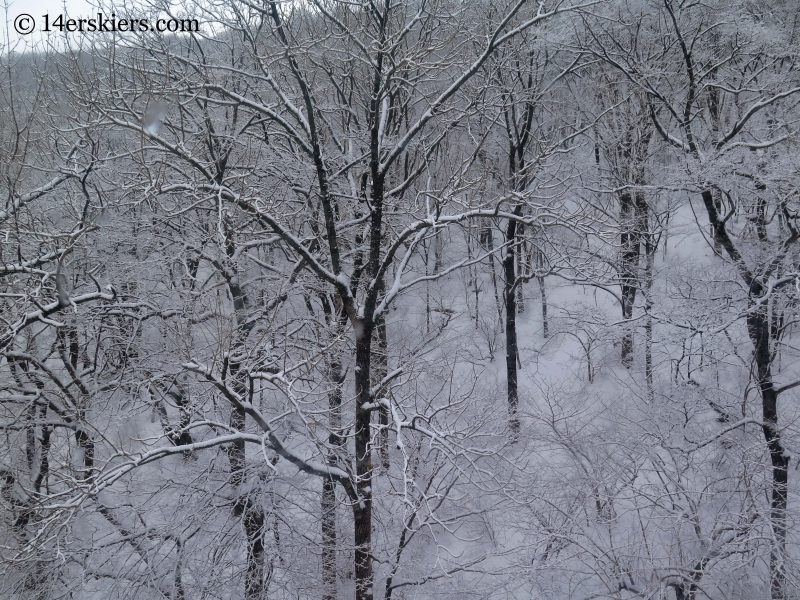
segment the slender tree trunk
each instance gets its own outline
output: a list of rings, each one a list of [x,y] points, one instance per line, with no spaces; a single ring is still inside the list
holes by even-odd
[[[60,330],[57,334],[62,362],[72,377],[78,385],[78,406],[76,406],[76,415],[78,423],[84,423],[89,393],[83,384],[79,383],[79,346],[77,328],[72,324]],[[84,428],[81,427],[75,430],[75,439],[78,447],[82,452],[83,470],[82,479],[86,481],[92,480],[95,455],[95,446],[93,440]]]
[[[642,240],[647,234],[648,208],[643,192],[637,190],[633,193],[625,192],[620,195],[620,220],[622,227],[621,237],[622,255],[620,275],[621,283],[622,316],[625,321],[633,319],[633,310],[639,285],[639,266]],[[632,366],[634,343],[634,329],[631,324],[626,324],[621,343],[621,362],[627,367]]]
[[[540,275],[537,279],[539,287],[541,300],[541,305],[543,332],[543,338],[548,340],[549,336],[548,307],[546,292],[545,277]],[[536,265],[536,270],[543,271],[545,262],[543,252],[540,248],[533,248],[531,253],[535,255]]]
[[[379,385],[382,380],[388,375],[388,345],[385,312],[378,317],[375,328],[377,348],[375,352],[374,387]],[[381,406],[378,410],[379,423],[381,427],[378,438],[379,452],[381,459],[381,467],[385,470],[389,470],[389,411],[385,406]],[[375,400],[387,397],[387,391],[384,386],[379,386],[375,395]]]
[[[370,421],[372,412],[367,408],[373,399],[370,392],[371,384],[371,344],[375,327],[374,314],[380,290],[380,282],[376,281],[374,288],[368,289],[363,305],[363,316],[354,323],[356,342],[355,390],[356,397],[354,438],[356,467],[355,498],[353,502],[356,586],[355,595],[356,600],[372,600],[374,596],[373,568],[371,539],[372,535],[372,480],[373,474]],[[372,207],[370,221],[368,271],[370,277],[376,277],[380,261],[383,238],[382,216],[385,182],[380,166],[380,93],[384,55],[380,51],[376,59],[370,110],[370,170]],[[385,27],[386,20],[380,26]],[[382,29],[381,37],[386,33]]]
[[[494,294],[495,302],[497,308],[501,331],[504,329],[503,324],[503,309],[498,290],[497,276],[495,266],[494,245],[492,225],[489,223],[484,227],[482,236],[484,240],[486,248],[489,254],[488,258],[490,267]]]
[[[249,492],[242,494],[241,490],[246,478],[246,458],[244,440],[237,440],[230,445],[228,452],[231,475],[231,484],[238,496],[234,503],[233,514],[241,518],[247,542],[247,565],[245,575],[245,600],[263,600],[266,594],[264,583],[265,569],[265,554],[263,541],[265,517],[259,495]],[[246,338],[252,325],[248,325],[247,316],[247,308],[248,300],[235,272],[225,271],[228,285],[232,297],[238,326],[236,334],[237,338],[232,354],[237,359],[231,360],[229,369],[234,391],[242,397],[248,397],[248,391],[238,358],[243,353]],[[245,410],[234,407],[230,419],[230,425],[233,430],[244,431],[246,425]],[[230,258],[236,253],[231,227],[225,221],[226,251]]]
[[[234,503],[233,514],[241,518],[246,537],[247,549],[247,563],[245,575],[245,600],[263,600],[265,595],[264,582],[264,573],[265,555],[263,542],[264,524],[265,520],[263,509],[258,502],[253,500],[249,492],[238,496]],[[229,461],[231,473],[230,480],[233,488],[238,495],[245,481],[245,449],[243,440],[237,440],[231,444],[228,450]],[[243,410],[234,407],[229,424],[233,430],[244,431],[245,425],[245,414]],[[246,394],[245,386],[237,380],[238,365],[230,369],[234,378],[233,388],[239,394]]]
[[[443,252],[443,248],[444,244],[442,238],[443,233],[442,230],[437,230],[434,236],[434,253],[435,257],[434,268],[434,274],[439,273],[441,268]]]
[[[544,277],[537,277],[540,291],[543,329],[543,338],[548,340],[549,336],[548,309]]]
[[[509,219],[506,234],[507,245],[506,254],[503,262],[504,276],[504,296],[506,311],[506,360],[509,426],[512,436],[518,436],[520,425],[518,414],[518,375],[517,366],[518,344],[516,328],[516,316],[517,312],[516,299],[515,247],[516,235],[516,220]],[[514,210],[514,215],[521,215],[522,207],[518,204]]]
[[[650,214],[650,209],[642,197],[637,204],[640,214],[641,232],[644,243],[645,264],[643,277],[644,281],[645,319],[645,375],[648,397],[651,402],[654,398],[653,369],[653,359],[652,355],[653,343],[653,321],[652,316],[653,301],[652,290],[654,282],[654,267],[657,244],[651,231]]]
[[[715,187],[710,192],[715,208],[718,214],[722,211],[722,194],[720,189]],[[714,233],[714,227],[712,223],[712,237],[715,253],[722,255],[724,251],[722,245]]]
[[[470,311],[470,305],[471,295],[475,286],[473,280],[474,272],[471,266],[467,266],[467,275],[468,279],[464,290],[465,292],[465,303],[468,315],[471,321],[474,317]],[[472,248],[471,244],[472,240],[471,231],[470,227],[465,227],[464,230],[465,241],[468,261],[471,261],[472,257]],[[477,329],[478,325],[478,316],[477,305],[474,320]]]
[[[430,289],[430,281],[426,279],[425,284],[426,312],[426,334],[430,334],[431,316]],[[422,252],[424,267],[425,267],[424,274],[426,278],[429,276],[429,259],[430,247],[423,240],[422,245],[423,252]]]
[[[637,288],[636,283],[636,270],[638,266],[639,252],[639,239],[635,221],[635,209],[633,195],[628,190],[620,194],[620,222],[622,229],[620,237],[622,252],[620,268],[622,318],[626,321],[632,319]],[[629,324],[625,324],[621,345],[621,360],[624,366],[630,367],[633,359],[633,331]]]
[[[370,380],[372,325],[369,321],[360,320],[356,337],[356,357],[355,380],[356,403],[355,440],[356,480],[357,501],[353,503],[355,553],[356,600],[373,600],[373,567],[371,549],[372,519],[372,479],[373,473],[370,422],[371,412],[365,408],[370,402]]]
[[[777,394],[772,380],[770,346],[770,329],[766,308],[762,305],[756,309],[752,307],[747,319],[748,332],[754,347],[754,357],[762,401],[762,428],[769,452],[772,469],[772,486],[770,519],[774,537],[774,542],[770,555],[770,587],[772,600],[785,600],[785,581],[786,517],[788,490],[788,474],[789,456],[786,455],[778,426]]]
[[[36,405],[35,401],[31,401],[27,411],[26,420],[26,460],[29,472],[29,473],[33,473],[36,451],[35,421],[36,417]]]
[[[785,585],[786,516],[788,494],[788,469],[790,457],[785,453],[778,425],[778,394],[775,389],[771,371],[772,359],[770,348],[771,336],[770,323],[766,304],[751,302],[747,316],[748,333],[753,347],[753,355],[762,403],[762,429],[770,457],[772,476],[770,518],[774,539],[770,555],[770,588],[772,600],[786,600]],[[715,245],[724,250],[737,265],[743,278],[749,283],[749,294],[752,299],[763,297],[765,291],[761,282],[745,265],[739,252],[725,228],[725,222],[720,216],[721,203],[711,188],[702,191],[702,197],[714,236]],[[783,243],[787,246],[798,241],[797,233]]]
[[[245,600],[262,600],[266,598],[265,579],[265,564],[264,531],[265,517],[263,509],[259,506],[254,505],[252,499],[248,496],[242,520],[247,540],[247,566],[245,586]]]
[[[591,344],[587,344],[584,348],[587,362],[587,374],[589,383],[593,383],[594,377],[594,371],[591,358]]]
[[[323,479],[323,486],[321,500],[322,560],[323,600],[337,600],[337,561],[336,557],[337,541],[336,508],[335,483],[332,479]],[[342,418],[341,412],[342,396],[341,384],[343,379],[341,363],[337,355],[330,362],[329,377],[330,390],[328,396],[330,416],[330,423],[328,463],[335,466],[337,462],[337,455],[344,443],[344,439],[341,434]],[[336,323],[337,316],[332,316],[331,322]]]
[[[40,493],[43,484],[45,488],[45,493],[49,493],[49,455],[51,443],[51,438],[52,428],[42,425],[42,433],[40,441],[40,458],[38,470],[34,484],[34,488],[37,493]],[[40,419],[43,424],[47,419],[48,405],[43,405],[40,410]]]
[[[472,265],[468,268],[473,272],[472,279],[474,284],[475,304],[475,324],[477,330],[480,324],[480,304],[479,295],[481,290],[480,287],[480,283],[479,270],[477,265]],[[479,248],[475,248],[478,255],[480,252]]]
[[[517,227],[517,238],[519,238],[520,242],[515,254],[516,256],[516,272],[519,277],[523,277],[524,273],[526,246],[524,239],[524,224],[520,223]],[[516,300],[517,312],[519,314],[523,314],[525,310],[524,303],[524,294],[522,281],[520,281],[516,287],[516,292],[517,296]]]
[[[331,479],[323,479],[323,486],[321,500],[322,517],[321,521],[322,539],[322,564],[323,600],[337,600],[336,556],[337,536],[336,517],[335,484]]]
[[[644,276],[645,280],[645,309],[646,313],[645,328],[645,375],[648,394],[648,398],[652,401],[654,396],[653,369],[653,359],[652,355],[653,341],[653,320],[651,315],[653,306],[652,293],[654,272],[653,274],[655,255],[657,249],[653,243],[652,236],[648,234],[646,240],[645,251],[646,257],[645,272]]]

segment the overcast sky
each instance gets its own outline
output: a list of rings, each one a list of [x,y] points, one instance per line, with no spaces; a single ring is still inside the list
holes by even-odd
[[[12,0],[3,14],[4,9],[0,3],[0,15],[3,15],[3,25],[0,31],[0,41],[3,51],[8,50],[7,42],[10,42],[10,46],[17,51],[22,51],[32,45],[42,41],[44,34],[40,30],[43,25],[43,15],[48,14],[52,23],[59,14],[69,14],[71,18],[89,17],[97,12],[95,0]],[[35,21],[35,28],[33,32],[24,36],[17,34],[14,27],[15,21],[22,14],[30,15]],[[138,17],[138,15],[131,15],[131,17]],[[18,45],[19,41],[24,43]],[[27,24],[23,20],[23,25]]]

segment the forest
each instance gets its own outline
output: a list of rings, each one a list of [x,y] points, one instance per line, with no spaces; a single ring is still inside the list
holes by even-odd
[[[196,31],[74,31],[0,41],[0,597],[15,600],[284,600],[295,599],[800,600],[800,139],[800,5],[788,0],[334,0],[101,0],[96,11],[130,17],[197,20]],[[25,5],[5,5],[6,29]]]

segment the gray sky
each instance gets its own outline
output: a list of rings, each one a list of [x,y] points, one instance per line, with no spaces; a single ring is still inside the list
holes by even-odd
[[[0,52],[4,52],[11,48],[19,52],[42,41],[45,35],[39,29],[44,26],[43,15],[49,14],[51,23],[61,14],[69,14],[71,18],[89,17],[98,11],[92,5],[97,3],[92,0],[12,0],[6,7],[0,6],[0,11],[2,26],[0,30]],[[33,32],[24,36],[17,34],[14,28],[15,19],[24,14],[30,15],[35,21],[35,28]],[[23,20],[22,25],[29,25]]]

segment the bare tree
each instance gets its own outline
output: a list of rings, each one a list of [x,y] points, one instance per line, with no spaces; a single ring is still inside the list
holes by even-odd
[[[754,375],[762,400],[762,427],[770,458],[772,477],[770,511],[775,541],[770,559],[771,598],[785,598],[785,553],[788,465],[789,459],[781,439],[778,409],[779,390],[773,380],[773,343],[779,329],[771,328],[768,313],[774,290],[795,280],[784,275],[794,270],[791,257],[798,239],[792,207],[780,183],[772,190],[776,217],[780,224],[771,238],[763,227],[757,229],[759,250],[754,252],[747,231],[738,230],[730,218],[743,208],[724,177],[750,178],[754,185],[753,192],[764,211],[765,185],[758,173],[734,167],[738,157],[778,147],[793,135],[791,111],[796,105],[800,90],[791,78],[787,86],[784,82],[786,62],[772,59],[772,49],[782,35],[778,27],[772,27],[773,40],[756,39],[743,28],[727,24],[710,7],[688,6],[665,0],[657,13],[647,17],[631,6],[626,14],[633,19],[621,25],[625,38],[637,43],[645,33],[663,35],[659,50],[648,60],[628,47],[608,42],[617,34],[596,29],[597,55],[616,68],[647,95],[651,119],[660,137],[688,159],[687,170],[694,182],[693,191],[701,197],[716,253],[732,263],[748,293],[741,317],[745,319],[753,350]],[[658,65],[665,69],[657,76],[650,69]]]
[[[84,52],[76,47],[65,77],[88,113],[81,125],[117,132],[120,159],[132,172],[130,182],[120,184],[150,202],[148,218],[168,245],[180,244],[188,279],[187,300],[195,291],[205,297],[211,281],[225,290],[225,303],[189,319],[191,333],[216,339],[207,352],[185,347],[183,368],[194,373],[231,406],[227,424],[215,417],[214,437],[172,447],[193,454],[201,447],[227,446],[233,515],[241,519],[246,541],[245,596],[254,599],[266,594],[268,563],[264,546],[266,515],[257,490],[259,475],[249,470],[245,444],[259,439],[287,462],[323,481],[323,567],[334,568],[331,484],[341,485],[352,513],[356,598],[374,596],[373,538],[374,448],[380,445],[388,468],[388,429],[410,429],[436,443],[446,443],[416,417],[405,419],[383,391],[407,369],[401,366],[390,371],[385,357],[375,362],[374,340],[387,353],[385,312],[398,296],[420,282],[439,279],[471,262],[460,260],[426,277],[410,276],[419,245],[445,227],[470,220],[498,217],[534,224],[550,218],[546,208],[508,213],[487,203],[464,208],[458,201],[458,182],[472,159],[469,151],[442,159],[441,146],[476,110],[465,92],[481,94],[475,78],[499,48],[521,33],[567,9],[559,4],[550,10],[520,2],[486,13],[463,9],[443,37],[440,21],[452,8],[449,3],[384,4],[363,9],[334,1],[306,7],[275,4],[199,7],[227,28],[215,39],[136,36],[92,70],[83,69]],[[262,341],[276,319],[297,320],[298,333],[316,314],[321,302],[324,327],[338,331],[346,325],[353,332],[353,396],[348,417],[338,415],[346,406],[336,389],[343,384],[339,332],[299,347],[284,330],[282,344]],[[281,435],[255,399],[282,393],[301,422],[298,442]],[[138,321],[147,316],[169,323],[179,316],[163,309],[150,311],[137,293],[121,315]],[[300,398],[313,397],[317,365],[327,363],[328,406],[318,409]],[[417,184],[435,162],[453,170],[435,175],[443,187],[425,192]],[[467,31],[480,22],[488,37],[465,54]],[[183,215],[194,214],[192,238],[180,237],[179,222]],[[95,495],[119,476],[119,465],[97,479]],[[284,291],[256,304],[265,280]],[[169,448],[151,452],[126,468],[173,454]],[[274,246],[282,259],[273,264],[258,255]],[[326,594],[333,594],[335,574],[324,574]],[[305,318],[295,312],[298,299],[307,306]],[[103,57],[104,48],[88,49],[93,57]],[[260,433],[247,433],[251,422]],[[345,453],[345,437],[353,444]]]

